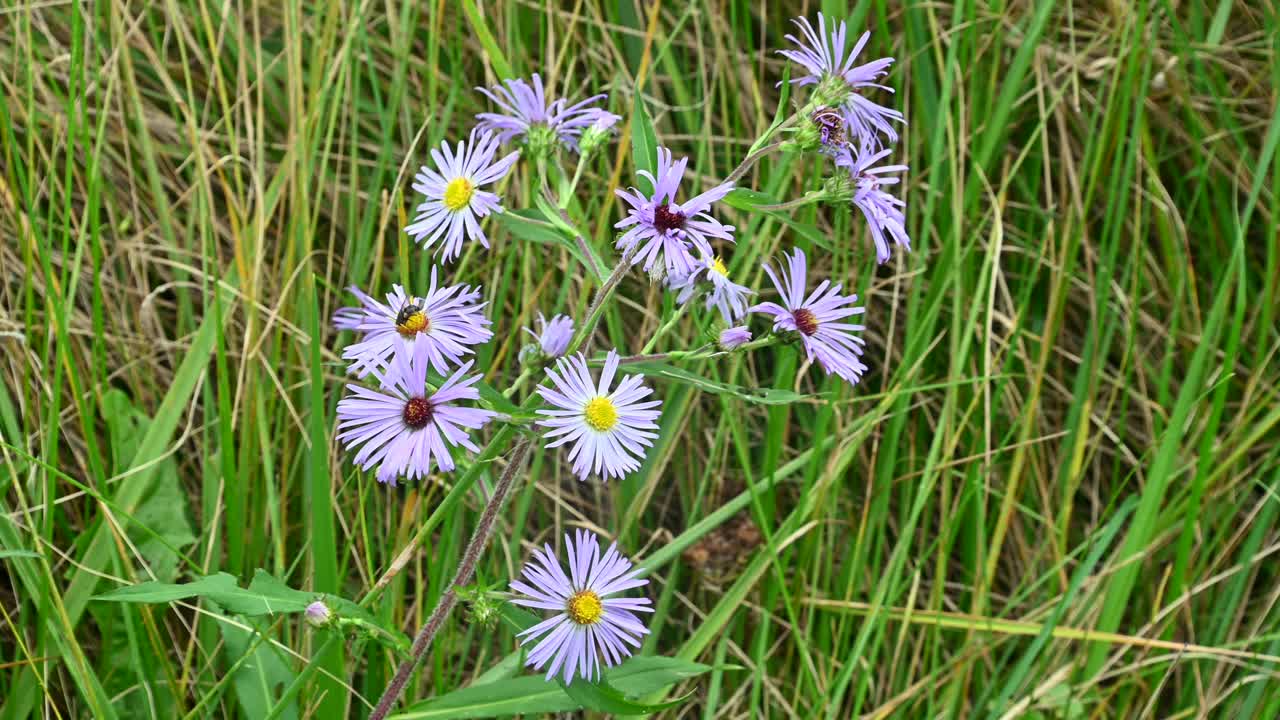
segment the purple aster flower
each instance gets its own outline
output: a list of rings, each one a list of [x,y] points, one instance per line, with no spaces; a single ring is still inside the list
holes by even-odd
[[[477,240],[485,247],[490,247],[478,221],[491,213],[503,211],[498,195],[478,188],[497,181],[506,175],[519,156],[519,152],[513,152],[495,162],[494,157],[500,141],[488,132],[480,133],[478,128],[472,130],[468,141],[460,141],[452,152],[447,141],[442,142],[440,148],[430,151],[436,169],[421,166],[412,188],[425,196],[427,200],[418,206],[415,221],[405,229],[408,234],[428,248],[440,241],[444,261],[448,262],[460,253],[464,239]]]
[[[524,79],[511,79],[490,89],[476,88],[500,108],[500,113],[485,112],[475,115],[479,121],[477,129],[494,131],[502,143],[517,137],[536,145],[546,141],[536,136],[541,132],[550,134],[567,147],[576,150],[578,137],[584,129],[613,115],[592,105],[608,97],[604,94],[595,95],[572,105],[564,98],[549,101],[540,77],[536,72],[532,77],[532,85]]]
[[[522,645],[536,643],[525,663],[539,670],[550,662],[546,677],[548,681],[559,672],[565,683],[571,683],[575,676],[591,680],[599,679],[602,664],[613,667],[632,654],[631,648],[640,648],[640,637],[649,632],[635,612],[653,612],[649,598],[611,597],[619,593],[645,585],[649,580],[638,578],[639,570],[611,544],[602,555],[595,534],[578,529],[575,541],[565,534],[569,573],[546,544],[523,569],[523,580],[513,580],[509,587],[522,595],[512,600],[513,604],[558,613],[518,634]]]
[[[338,439],[348,450],[355,451],[354,463],[365,469],[377,466],[376,479],[394,485],[401,475],[411,480],[427,476],[432,470],[433,461],[444,473],[455,468],[450,446],[460,446],[474,452],[479,451],[466,431],[481,428],[496,415],[492,411],[454,405],[457,400],[477,400],[480,394],[474,386],[480,379],[479,375],[463,378],[473,363],[466,362],[433,393],[426,384],[428,362],[426,343],[417,343],[411,353],[396,353],[391,361],[400,367],[385,377],[382,392],[351,384],[347,386],[350,393],[337,404]]]
[[[804,16],[792,20],[802,33],[802,40],[788,34],[786,38],[799,49],[782,50],[778,53],[804,67],[808,74],[791,80],[792,84],[802,85],[819,84],[819,95],[831,95],[843,109],[846,123],[853,134],[870,139],[880,132],[892,143],[897,141],[898,135],[890,121],[906,122],[901,112],[876,104],[860,93],[866,88],[879,88],[892,93],[893,89],[874,81],[885,75],[894,61],[890,56],[859,65],[854,64],[868,41],[870,33],[865,31],[846,56],[847,24],[842,21],[828,32],[826,18],[820,12],[817,31]]]
[[[359,326],[364,320],[365,309],[360,307],[352,307],[348,306],[339,308],[334,314],[332,318],[332,323],[337,330],[357,330]],[[362,302],[368,296],[353,285],[349,288]]]
[[[680,204],[674,201],[687,164],[687,157],[673,163],[671,151],[661,146],[657,150],[657,175],[642,170],[638,173],[649,180],[654,188],[653,194],[648,197],[633,187],[628,190],[615,190],[616,194],[630,206],[627,217],[614,226],[619,229],[629,228],[617,241],[617,248],[625,253],[639,244],[639,249],[632,258],[632,265],[641,264],[648,272],[660,258],[668,275],[681,277],[691,275],[699,264],[690,249],[696,248],[705,256],[712,255],[710,237],[733,242],[733,226],[723,225],[706,213],[713,203],[721,199],[733,189],[733,183],[723,183]]]
[[[546,372],[554,388],[539,386],[536,391],[556,409],[536,411],[549,418],[536,423],[548,429],[543,438],[550,440],[547,449],[573,443],[569,456],[575,474],[583,481],[594,474],[606,480],[610,477],[620,478],[637,469],[646,451],[656,437],[659,401],[639,402],[653,390],[641,384],[643,377],[636,375],[624,376],[615,391],[610,388],[619,365],[617,350],[610,350],[598,384],[593,380],[582,353],[558,360],[555,369],[547,368]]]
[[[705,304],[706,308],[717,307],[726,323],[732,323],[743,316],[747,309],[747,298],[755,293],[746,287],[732,282],[728,276],[728,271],[721,258],[708,256],[703,259],[693,273],[686,276],[674,276],[669,279],[670,287],[680,291],[676,302],[683,304],[689,301],[697,290],[699,280],[705,280],[711,287],[706,293]]]
[[[535,337],[545,358],[557,358],[563,355],[569,344],[574,334],[574,324],[573,319],[565,315],[554,315],[548,322],[540,311],[537,320],[538,332],[524,327],[524,331]]]
[[[905,228],[904,201],[894,197],[881,188],[898,184],[901,179],[887,174],[905,172],[909,166],[899,164],[874,167],[875,163],[890,154],[889,148],[874,151],[874,146],[866,142],[856,154],[851,147],[846,147],[836,155],[836,165],[847,169],[854,186],[852,202],[866,216],[876,248],[878,263],[885,263],[890,257],[890,248],[886,233],[901,247],[910,250],[910,240]]]
[[[387,294],[385,305],[354,287],[350,288],[363,305],[361,321],[352,329],[365,332],[364,339],[343,349],[343,358],[352,361],[349,371],[362,378],[375,370],[387,371],[397,351],[423,345],[426,358],[436,372],[443,374],[462,363],[465,355],[473,353],[473,347],[487,342],[494,336],[489,327],[491,321],[482,314],[486,303],[480,301],[481,289],[463,285],[439,286],[437,280],[437,268],[433,267],[429,289],[424,297],[408,297],[401,285],[393,285],[393,291]]]
[[[865,307],[851,305],[858,300],[856,295],[840,295],[841,285],[824,280],[806,299],[805,295],[807,264],[803,251],[797,248],[788,261],[789,268],[779,268],[780,278],[767,263],[764,268],[781,295],[785,307],[772,302],[760,303],[749,310],[770,315],[774,318],[774,331],[798,331],[809,361],[815,360],[829,374],[834,373],[855,385],[868,368],[860,360],[865,340],[852,333],[864,330],[864,326],[837,321],[864,313]]]
[[[750,341],[752,337],[751,333],[746,326],[739,326],[725,329],[720,334],[718,340],[718,344],[721,349],[725,351],[731,351]]]

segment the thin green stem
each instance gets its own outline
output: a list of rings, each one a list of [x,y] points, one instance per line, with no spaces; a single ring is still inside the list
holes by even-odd
[[[651,336],[642,349],[640,354],[646,354],[651,352],[659,339],[672,329],[687,311],[691,304],[687,302],[678,308],[666,322]]]

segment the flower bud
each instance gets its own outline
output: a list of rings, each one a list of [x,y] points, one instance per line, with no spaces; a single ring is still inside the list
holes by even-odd
[[[555,131],[547,125],[541,123],[530,126],[524,140],[525,149],[529,158],[536,161],[550,157],[558,145],[559,139]]]
[[[847,81],[840,74],[830,74],[816,85],[807,108],[828,107],[839,107],[847,100],[852,91]]]
[[[309,624],[314,627],[323,627],[331,622],[333,616],[330,610],[324,602],[317,600],[308,605],[304,611],[304,617]]]
[[[538,343],[528,343],[522,346],[518,354],[518,361],[520,365],[531,365],[539,363],[544,359],[542,350]]]
[[[738,326],[725,329],[719,334],[718,343],[719,347],[725,351],[731,351],[750,341],[752,336],[748,328],[744,326]]]
[[[601,110],[597,112],[595,121],[583,131],[578,144],[580,153],[588,157],[612,139],[614,125],[622,118],[614,114]]]

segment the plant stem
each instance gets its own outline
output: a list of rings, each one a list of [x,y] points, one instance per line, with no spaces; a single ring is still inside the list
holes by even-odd
[[[571,355],[586,341],[591,337],[603,312],[605,302],[613,293],[631,266],[631,261],[639,247],[638,243],[627,250],[597,293],[587,313],[587,320],[566,350],[565,355]]]
[[[502,392],[503,396],[509,398],[514,395],[523,384],[534,371],[533,367],[527,366],[522,369],[520,374],[507,389]]]
[[[403,693],[410,677],[429,649],[434,637],[442,626],[457,602],[457,588],[470,583],[480,556],[487,545],[493,532],[497,517],[529,450],[529,440],[521,439],[512,451],[508,465],[504,470],[489,501],[486,506],[466,548],[454,578],[438,602],[427,621],[414,640],[410,657],[403,661],[381,697],[369,720],[383,720]]]
[[[573,177],[569,185],[560,198],[558,206],[562,211],[567,208],[584,170],[586,162],[586,154],[580,153]]]
[[[748,154],[736,168],[725,178],[724,182],[729,183],[734,183],[747,173],[757,161],[762,157],[776,150],[781,146],[781,142],[772,142]]]
[[[764,211],[779,211],[793,209],[820,201],[820,195],[813,193],[807,193],[807,194],[789,201],[775,204],[762,204],[754,206],[754,209]]]
[[[680,319],[684,315],[691,303],[685,303],[678,308],[668,321],[661,326],[647,342],[641,351],[642,355],[650,353],[656,344],[658,339],[668,332]]]

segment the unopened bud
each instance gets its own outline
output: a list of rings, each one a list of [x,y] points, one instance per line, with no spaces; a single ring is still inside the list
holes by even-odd
[[[306,607],[304,611],[304,615],[307,622],[314,627],[321,627],[327,625],[332,619],[332,614],[329,608],[321,601],[317,600]]]

